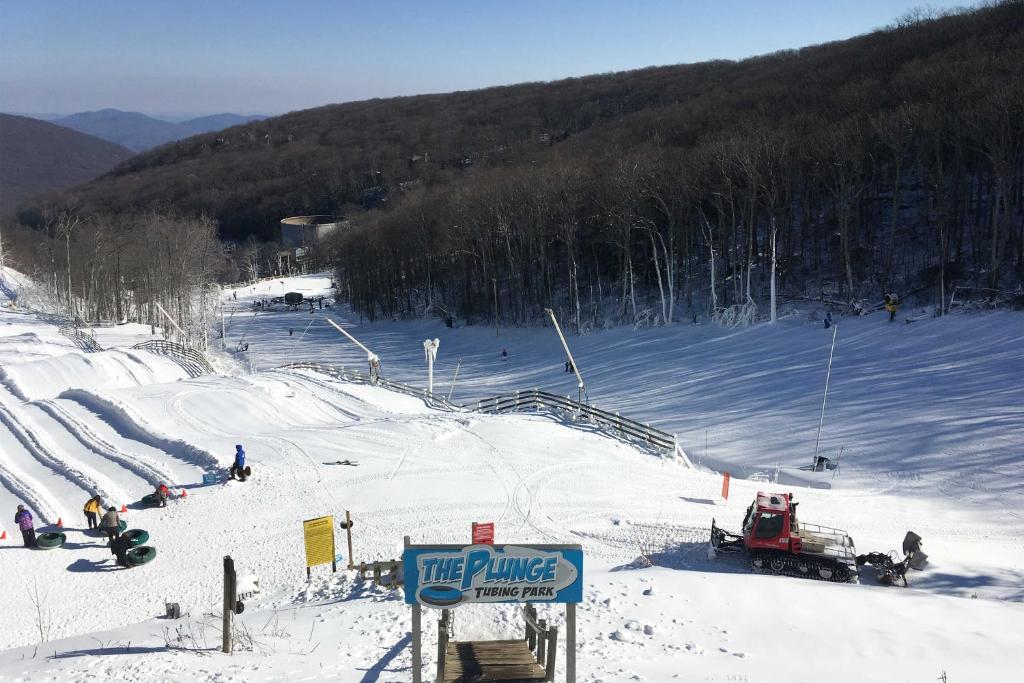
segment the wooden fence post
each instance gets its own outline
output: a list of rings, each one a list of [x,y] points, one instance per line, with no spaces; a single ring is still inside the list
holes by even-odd
[[[445,660],[449,635],[449,609],[442,609],[441,618],[438,623],[438,638],[437,661],[437,681],[443,683],[445,674]]]
[[[350,570],[354,569],[352,535],[352,523],[350,513],[347,509],[345,513],[346,521],[346,530],[348,553],[348,569]]]
[[[222,651],[229,654],[232,649],[232,635],[231,631],[232,617],[235,608],[236,590],[236,578],[233,560],[230,556],[225,556],[223,564],[224,568],[222,643]]]
[[[547,645],[546,620],[541,620],[537,623],[540,628],[540,632],[538,633],[537,650],[536,657],[539,664],[544,664],[546,660],[546,649]]]
[[[547,635],[550,640],[548,647],[547,658],[545,662],[545,681],[554,681],[555,667],[557,652],[557,627],[552,626]]]

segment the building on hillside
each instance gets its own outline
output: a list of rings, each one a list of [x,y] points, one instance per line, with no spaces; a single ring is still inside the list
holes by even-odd
[[[281,241],[283,245],[292,250],[303,248],[315,247],[321,240],[338,229],[348,225],[348,221],[342,217],[326,215],[310,215],[289,217],[281,220]]]

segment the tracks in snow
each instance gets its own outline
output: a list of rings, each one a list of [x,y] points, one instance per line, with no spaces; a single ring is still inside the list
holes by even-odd
[[[0,421],[21,444],[27,452],[41,464],[68,480],[87,494],[98,493],[108,500],[126,500],[124,492],[110,480],[95,472],[86,472],[68,462],[61,452],[33,427],[20,408],[12,406],[1,394],[10,392],[0,392]],[[51,501],[50,507],[55,510],[64,507]],[[49,495],[37,490],[35,497],[40,498]]]
[[[154,486],[163,483],[170,483],[174,481],[173,475],[167,470],[141,455],[127,453],[100,436],[65,408],[53,400],[44,399],[32,402],[46,412],[66,429],[81,443],[90,450],[128,470]]]

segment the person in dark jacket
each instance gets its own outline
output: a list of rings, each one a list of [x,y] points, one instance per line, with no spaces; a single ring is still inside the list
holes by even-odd
[[[239,444],[235,446],[236,450],[235,455],[234,462],[230,470],[230,475],[233,479],[237,477],[240,481],[245,481],[246,477],[245,471],[246,461],[246,455],[242,445]]]
[[[21,531],[25,547],[34,547],[36,542],[33,517],[29,511],[25,509],[23,505],[18,505],[16,514],[14,520]]]
[[[116,508],[111,506],[102,517],[101,522],[101,528],[108,538],[108,542],[112,543],[112,541],[120,536],[120,519],[118,514]]]
[[[123,567],[129,567],[126,553],[132,546],[131,539],[126,536],[119,536],[112,540],[110,545],[111,553],[115,555],[117,564]]]

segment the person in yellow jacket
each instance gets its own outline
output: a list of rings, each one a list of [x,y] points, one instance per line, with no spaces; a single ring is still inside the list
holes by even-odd
[[[95,495],[85,503],[83,510],[87,520],[88,528],[91,529],[96,528],[98,524],[97,520],[97,516],[102,509],[102,500],[99,495]]]
[[[889,322],[893,322],[897,311],[901,304],[900,300],[896,294],[884,294],[885,309],[889,314]]]

